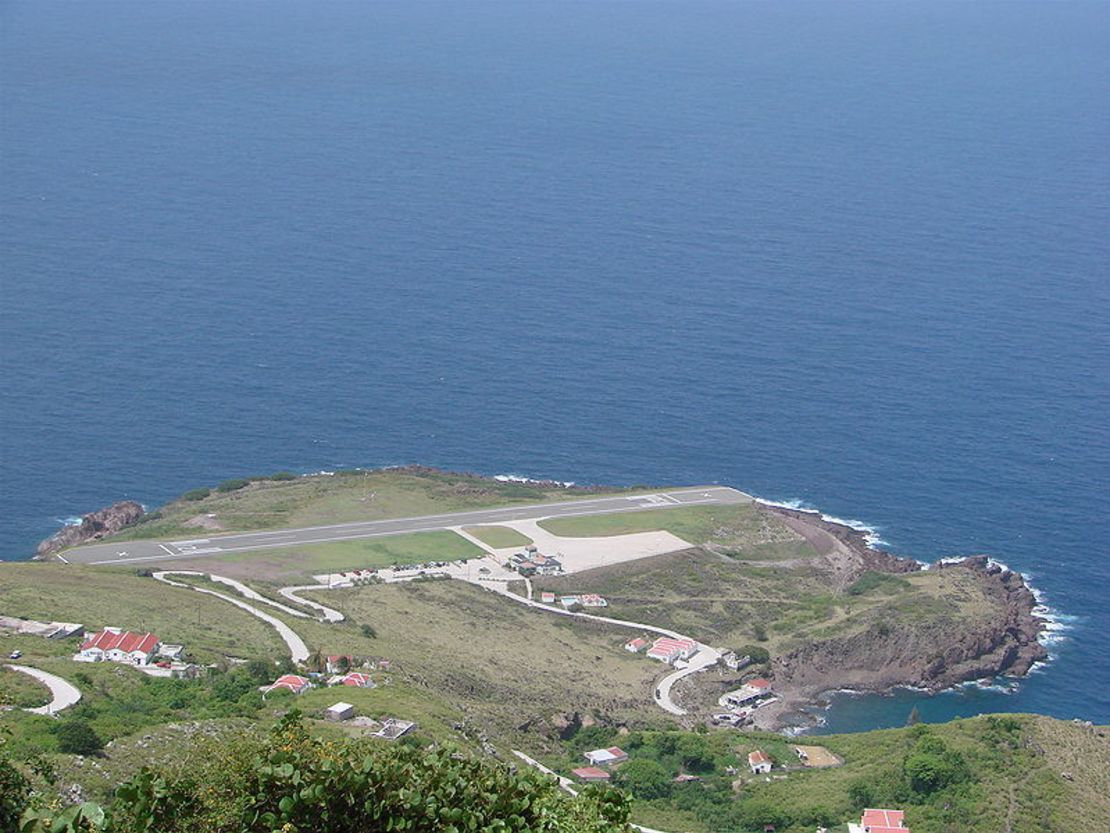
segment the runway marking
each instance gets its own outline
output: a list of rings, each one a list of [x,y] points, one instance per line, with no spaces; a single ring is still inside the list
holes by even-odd
[[[158,546],[164,550],[166,552],[172,555],[176,554],[167,546],[165,544],[159,543]]]

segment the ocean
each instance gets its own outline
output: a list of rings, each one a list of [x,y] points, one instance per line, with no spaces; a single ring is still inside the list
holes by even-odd
[[[924,560],[982,552],[1026,573],[1055,615],[1050,661],[1022,682],[923,699],[920,694],[842,699],[825,715],[830,732],[901,724],[915,703],[927,721],[1002,709],[1110,722],[1110,519],[1110,5],[1103,2],[328,2],[7,2],[0,9],[0,558],[22,559],[63,520],[127,497],[154,506],[192,487],[243,474],[418,463],[454,469],[606,484],[724,482],[773,500],[792,501],[869,526],[890,550]]]

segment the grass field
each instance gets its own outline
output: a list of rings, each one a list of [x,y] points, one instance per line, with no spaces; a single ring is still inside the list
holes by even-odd
[[[650,701],[650,685],[658,666],[621,650],[628,636],[627,630],[547,614],[520,606],[492,593],[458,581],[432,581],[402,585],[375,586],[305,594],[346,613],[355,625],[368,622],[378,634],[372,642],[375,655],[392,659],[404,678],[455,704],[467,714],[478,717],[505,732],[529,720],[545,718],[557,711],[600,711],[617,716],[658,718],[658,709]]]
[[[285,584],[323,573],[421,563],[429,561],[450,561],[483,556],[485,551],[449,529],[378,538],[305,545],[206,557],[199,565],[183,560],[172,564],[183,569],[202,569],[233,577]]]
[[[149,514],[144,521],[115,535],[118,540],[190,536],[199,529],[240,531],[309,526],[436,514],[505,505],[533,503],[649,491],[644,488],[602,492],[579,488],[544,487],[534,484],[503,482],[476,476],[423,469],[336,472],[332,475],[315,475],[280,481],[256,480],[244,488],[224,493],[213,490],[206,498],[191,501],[180,498]]]
[[[810,558],[816,554],[812,547],[779,518],[756,504],[716,506],[695,506],[613,514],[552,518],[541,522],[540,526],[551,533],[565,537],[588,537],[609,536],[652,531],[667,531],[695,545],[705,545],[738,559],[754,561]]]
[[[29,707],[39,707],[51,701],[51,695],[47,687],[29,675],[9,669],[3,666],[4,659],[0,657],[0,706]],[[14,662],[23,663],[22,659]]]
[[[799,642],[844,637],[871,627],[878,621],[924,627],[939,622],[961,622],[961,627],[973,626],[999,613],[970,573],[963,571],[928,571],[899,577],[897,582],[882,582],[860,595],[832,595],[827,576],[818,569],[818,562],[789,568],[752,566],[697,549],[636,562],[597,569],[562,577],[539,577],[532,579],[535,591],[550,590],[559,593],[597,592],[609,600],[607,615],[634,621],[649,621],[725,648],[762,640],[773,654],[787,650]],[[764,640],[759,639],[757,624],[763,628]]]
[[[532,539],[517,531],[508,527],[496,525],[487,526],[467,527],[465,531],[490,546],[496,548],[524,547],[533,543]]]
[[[283,656],[285,647],[271,627],[242,611],[217,599],[177,589],[131,571],[49,563],[0,563],[0,609],[9,615],[39,620],[81,622],[89,633],[106,626],[119,626],[130,630],[155,632],[164,641],[182,643],[199,661],[209,662],[224,656]],[[53,644],[49,640],[37,639],[42,645]]]

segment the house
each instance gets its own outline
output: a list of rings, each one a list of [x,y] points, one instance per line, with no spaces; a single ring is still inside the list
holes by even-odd
[[[611,748],[599,749],[588,752],[583,755],[591,765],[598,766],[610,766],[618,764],[628,760],[628,755],[618,747],[609,747]]]
[[[641,637],[636,638],[624,644],[625,650],[634,653],[638,653],[650,644],[646,639]]]
[[[326,671],[330,674],[337,674],[344,673],[355,666],[354,657],[349,655],[329,655],[326,659]]]
[[[338,702],[326,709],[325,714],[326,719],[337,722],[347,720],[354,716],[355,708],[353,705],[345,702]]]
[[[556,600],[556,595],[552,592],[548,592],[544,591],[546,592],[541,592],[541,602],[545,604],[554,604]]]
[[[745,667],[751,663],[751,657],[747,655],[739,656],[733,651],[726,651],[719,659],[731,670],[739,670]]]
[[[572,769],[572,774],[579,780],[586,783],[593,782],[608,782],[611,778],[610,773],[603,769],[594,766]]]
[[[580,604],[584,607],[607,607],[607,600],[597,594],[584,594],[579,597]]]
[[[264,688],[263,693],[267,694],[277,689],[286,689],[298,695],[312,687],[311,683],[307,678],[292,674],[286,674],[278,678],[274,683],[269,686]]]
[[[859,825],[848,823],[849,833],[909,833],[909,829],[904,824],[904,811],[883,809],[865,809]]]
[[[372,688],[377,687],[368,673],[354,671],[346,674],[339,681],[340,684],[353,687]]]
[[[159,656],[172,660],[180,660],[184,652],[184,646],[179,644],[161,644],[158,651]]]
[[[697,652],[697,644],[694,640],[685,638],[679,639],[668,637],[659,637],[653,644],[651,649],[647,652],[647,656],[668,663],[672,663],[679,659],[688,659]]]
[[[741,688],[724,694],[718,701],[721,705],[731,708],[735,708],[745,705],[751,705],[760,700],[773,696],[771,685],[766,679],[758,678],[745,683]]]
[[[107,627],[102,631],[98,632],[82,644],[76,660],[95,662],[105,660],[136,665],[148,665],[157,653],[160,643],[158,637],[151,633],[139,634],[113,627]]]
[[[764,774],[770,772],[772,768],[772,762],[769,756],[760,750],[752,751],[748,756],[748,764],[754,774]]]

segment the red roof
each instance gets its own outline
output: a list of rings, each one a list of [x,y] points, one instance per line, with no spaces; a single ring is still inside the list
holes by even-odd
[[[766,688],[770,687],[770,683],[766,679],[760,678],[756,678],[758,679],[751,680],[746,683],[746,685],[755,688],[759,689]]]
[[[598,767],[584,767],[572,770],[572,774],[581,780],[610,780],[610,773]]]
[[[904,822],[904,811],[883,809],[865,809],[860,824],[874,833],[887,833],[887,831],[905,831]]]
[[[298,692],[309,686],[309,681],[305,678],[297,675],[287,674],[279,677],[272,685],[268,687],[270,690],[281,687],[289,689]]]
[[[653,642],[653,647],[658,648],[685,650],[692,650],[696,648],[697,644],[693,639],[678,639],[667,637],[660,637]]]
[[[766,754],[760,750],[752,751],[748,756],[749,764],[752,765],[764,763],[770,763],[771,759]]]
[[[85,650],[97,648],[103,651],[119,650],[125,653],[130,653],[138,651],[149,654],[153,652],[160,640],[152,633],[139,634],[127,631],[117,632],[106,630],[97,633],[83,644],[80,649]]]
[[[351,672],[343,677],[342,684],[350,686],[366,687],[372,680],[369,674],[358,672]]]

